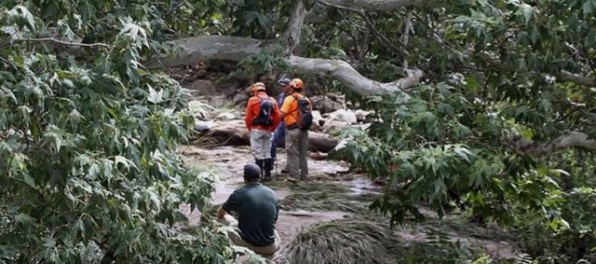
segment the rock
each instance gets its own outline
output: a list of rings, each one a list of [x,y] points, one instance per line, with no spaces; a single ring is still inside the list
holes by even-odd
[[[215,120],[220,121],[230,121],[236,119],[236,115],[235,117],[234,113],[228,112],[223,112],[225,113],[221,113],[216,116]]]
[[[195,118],[196,118],[200,120],[208,120],[213,118],[213,112],[215,109],[204,101],[202,100],[190,100],[188,104],[189,110]]]
[[[215,122],[211,120],[207,121],[195,120],[195,129],[200,132],[203,132],[208,130],[215,126]]]
[[[373,113],[371,112],[373,111],[369,111],[358,109],[354,112],[356,116],[358,122],[363,122],[367,121],[367,116],[368,116]]]
[[[232,101],[234,105],[246,105],[247,102],[250,97],[249,98],[249,93],[241,92],[237,93],[234,93],[234,94],[230,96]],[[250,89],[248,89],[246,90],[250,91]]]
[[[350,124],[355,124],[359,121],[358,120],[354,112],[350,110],[346,109],[340,109],[329,114],[329,121],[337,121],[344,122]]]
[[[328,113],[333,112],[339,109],[345,109],[346,105],[344,102],[343,97],[338,95],[328,95],[326,96],[315,96],[309,97],[313,106],[313,109],[320,111],[322,113]]]
[[[323,160],[327,159],[328,155],[327,153],[319,152],[311,152],[309,155],[311,159],[316,160]]]
[[[322,126],[322,133],[327,134],[337,132],[346,127],[350,126],[350,123],[342,121],[336,120],[329,120],[325,122],[324,126]]]
[[[212,81],[207,80],[203,80],[199,79],[191,83],[188,88],[189,89],[191,90],[191,94],[195,96],[208,96],[217,95],[218,93],[216,85],[214,85]]]
[[[316,110],[314,110],[312,111],[313,119],[313,123],[311,127],[311,130],[314,131],[320,131],[322,130],[322,126],[325,124],[325,120],[322,116],[320,112]]]

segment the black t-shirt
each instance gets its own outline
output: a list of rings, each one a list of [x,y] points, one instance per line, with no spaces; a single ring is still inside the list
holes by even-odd
[[[277,220],[279,209],[279,201],[275,192],[269,188],[259,183],[249,184],[233,192],[228,199],[221,207],[228,212],[236,212],[238,215],[238,226],[241,238],[253,246],[267,246],[273,244],[275,240],[275,224]]]

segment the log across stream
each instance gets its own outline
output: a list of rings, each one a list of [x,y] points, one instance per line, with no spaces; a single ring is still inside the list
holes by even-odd
[[[197,123],[196,129],[199,134],[199,137],[207,137],[214,140],[219,144],[232,146],[245,145],[249,145],[249,133],[242,120],[234,120],[230,121],[216,121],[218,122],[209,121],[203,122],[201,121]],[[312,152],[320,152],[327,153],[334,149],[338,145],[338,140],[335,139],[326,134],[310,131],[309,134],[309,150]],[[282,148],[284,147],[283,139],[278,146]]]

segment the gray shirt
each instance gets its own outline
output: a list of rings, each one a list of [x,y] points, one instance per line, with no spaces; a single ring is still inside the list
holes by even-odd
[[[228,212],[236,212],[238,215],[238,226],[241,238],[253,246],[267,246],[273,244],[275,240],[275,224],[278,218],[279,208],[279,201],[275,192],[271,189],[259,183],[249,184],[233,192],[228,199],[221,207]]]

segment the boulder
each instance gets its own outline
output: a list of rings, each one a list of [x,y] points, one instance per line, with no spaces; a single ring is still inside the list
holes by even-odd
[[[236,115],[234,113],[230,112],[225,112],[218,114],[215,119],[215,120],[220,121],[230,121],[236,119]]]
[[[346,105],[343,99],[343,96],[337,95],[327,95],[325,96],[315,96],[309,97],[313,106],[313,109],[320,111],[322,113],[328,113],[333,112],[339,109],[345,109]]]
[[[196,80],[189,85],[188,89],[190,89],[193,96],[210,96],[217,95],[218,93],[217,88],[215,84],[209,80],[205,80],[199,79],[200,80]]]
[[[312,111],[313,119],[313,123],[311,129],[313,131],[320,131],[322,130],[322,126],[325,124],[325,120],[322,116],[320,112],[316,110],[314,110]]]
[[[335,133],[340,131],[344,128],[350,126],[350,123],[338,120],[327,120],[323,126],[322,127],[322,131],[320,131],[324,134],[330,134]]]
[[[328,120],[331,121],[337,121],[346,123],[351,124],[357,124],[358,120],[356,114],[352,111],[348,109],[339,109],[329,114]]]
[[[368,111],[360,109],[358,109],[354,111],[356,118],[358,122],[366,122],[368,121],[367,117],[373,113],[372,111]]]

